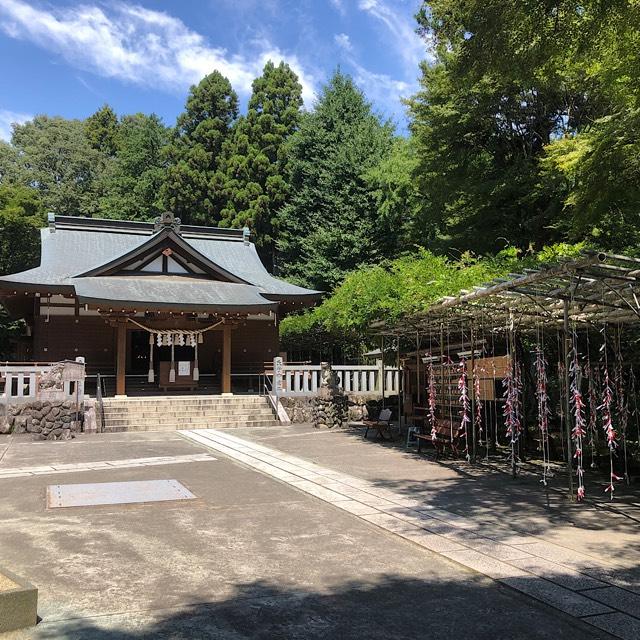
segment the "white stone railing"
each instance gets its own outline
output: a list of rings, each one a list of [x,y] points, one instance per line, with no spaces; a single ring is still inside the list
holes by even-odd
[[[21,363],[0,364],[0,380],[4,386],[0,398],[0,404],[18,404],[38,400],[39,395],[38,384],[40,377],[51,370],[53,363],[41,364],[37,363],[31,364]],[[63,381],[64,399],[83,401],[84,397],[84,381]]]
[[[374,365],[332,365],[331,369],[335,375],[338,385],[345,393],[363,395],[383,395],[383,376],[384,374],[384,396],[398,395],[400,371],[395,367],[382,367],[381,363]],[[312,396],[316,394],[320,386],[321,365],[289,365],[285,364],[281,366],[282,378],[282,388],[277,395],[285,397]]]

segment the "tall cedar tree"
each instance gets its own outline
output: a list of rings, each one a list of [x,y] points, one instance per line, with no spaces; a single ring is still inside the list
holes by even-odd
[[[84,122],[84,129],[85,135],[91,147],[102,152],[104,154],[109,157],[115,155],[117,148],[117,141],[119,124],[117,116],[115,112],[109,105],[105,104],[102,108],[87,118]]]
[[[224,207],[224,177],[220,169],[221,152],[224,144],[238,115],[238,98],[227,78],[215,71],[202,79],[198,85],[191,87],[184,111],[178,118],[172,142],[167,151],[168,169],[162,195],[165,207],[171,210],[186,223],[211,225],[220,224],[221,212]]]
[[[393,133],[390,125],[382,123],[351,78],[337,71],[323,90],[313,112],[304,115],[299,130],[290,138],[290,167],[289,178],[292,191],[290,202],[282,209],[277,218],[276,244],[279,251],[279,272],[293,281],[323,290],[330,290],[343,280],[345,274],[359,265],[379,261],[381,252],[377,239],[376,227],[378,219],[375,195],[366,175],[391,148]]]
[[[276,214],[286,203],[290,190],[285,176],[287,159],[284,147],[286,141],[298,128],[301,116],[302,98],[302,88],[296,75],[286,63],[282,62],[276,67],[270,60],[264,67],[262,76],[254,80],[247,115],[239,119],[234,127],[233,135],[227,142],[223,151],[226,178],[225,193],[227,199],[222,215],[224,225],[235,227],[250,226],[256,233],[256,241],[263,257],[268,263],[273,261],[274,240],[273,223]]]

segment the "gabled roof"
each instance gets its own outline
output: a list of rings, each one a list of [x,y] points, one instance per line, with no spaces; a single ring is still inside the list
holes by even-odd
[[[155,289],[160,283],[147,274],[134,287],[133,276],[118,269],[137,257],[157,249],[159,253],[167,243],[182,254],[187,255],[200,267],[199,276],[181,278],[182,290],[174,290],[176,305],[183,297],[182,304],[189,305],[197,297],[201,303],[213,301],[224,290],[224,297],[230,299],[236,295],[248,305],[267,305],[271,308],[271,302],[286,299],[315,299],[321,292],[303,288],[278,279],[269,274],[262,263],[253,244],[249,242],[246,232],[239,230],[185,226],[177,229],[178,224],[168,224],[92,219],[55,216],[48,227],[41,230],[41,266],[19,273],[0,277],[0,287],[6,290],[12,287],[52,292],[89,293],[88,288],[97,287],[119,297],[126,291],[131,295],[154,298],[160,291]],[[249,302],[245,287],[251,287],[259,298]],[[213,294],[213,288],[217,288],[219,294]],[[234,285],[236,289],[221,285]],[[121,286],[121,293],[115,292]]]

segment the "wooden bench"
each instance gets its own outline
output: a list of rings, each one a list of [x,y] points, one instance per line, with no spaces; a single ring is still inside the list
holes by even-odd
[[[422,443],[430,443],[435,449],[438,456],[444,453],[445,447],[449,446],[454,456],[459,456],[459,447],[460,441],[463,435],[460,423],[440,419],[436,421],[435,434],[435,440],[433,438],[430,427],[427,431],[416,434],[418,445],[418,453],[421,453]]]
[[[390,409],[386,408],[381,411],[377,420],[364,420],[363,423],[366,428],[364,434],[364,438],[366,438],[370,429],[376,430],[380,439],[392,440],[393,436],[390,432],[391,417],[392,413]]]

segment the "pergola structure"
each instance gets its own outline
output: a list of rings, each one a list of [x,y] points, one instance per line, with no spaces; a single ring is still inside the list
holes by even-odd
[[[566,259],[494,280],[470,290],[463,290],[458,295],[441,299],[424,310],[393,323],[377,322],[372,328],[379,336],[416,341],[416,355],[420,356],[420,339],[428,335],[432,351],[444,359],[446,343],[454,339],[456,350],[465,349],[473,372],[473,360],[478,348],[478,332],[504,335],[508,353],[515,348],[511,338],[516,332],[539,336],[541,331],[552,329],[563,337],[564,364],[561,383],[564,389],[564,414],[567,418],[565,432],[567,451],[578,451],[579,460],[572,465],[572,455],[566,455],[570,490],[573,494],[573,477],[577,467],[581,485],[581,440],[587,394],[580,393],[585,372],[579,362],[576,335],[583,330],[598,329],[604,336],[604,358],[607,353],[606,327],[640,323],[640,258],[597,252],[585,252],[575,258]],[[467,450],[470,459],[476,456],[476,430],[474,424],[473,392],[471,393],[469,423],[472,438]],[[546,363],[542,354],[537,360],[542,368],[542,382],[538,374],[538,401],[546,394]],[[512,392],[505,390],[505,424],[509,434],[510,404],[517,401],[517,389]],[[604,424],[612,422],[610,405],[613,400],[598,398],[599,411],[609,415],[600,416]],[[608,439],[611,451],[617,446],[615,430],[609,423]],[[538,408],[546,415],[541,418],[545,426],[548,407]],[[421,357],[416,357],[418,381]],[[613,493],[613,480],[609,488]],[[624,404],[624,399],[615,401]]]

